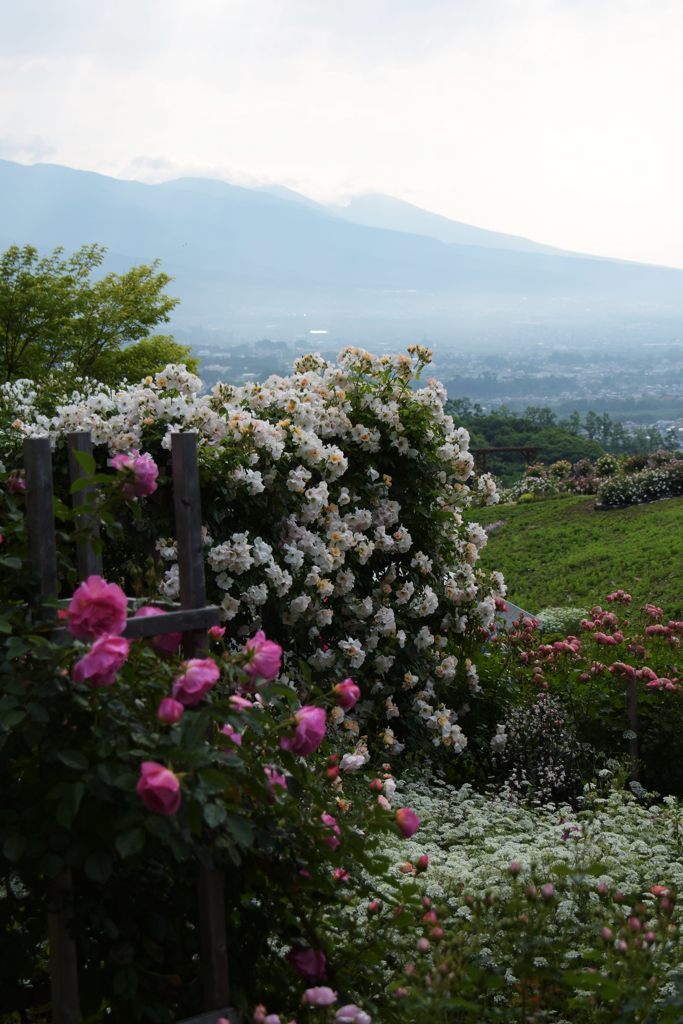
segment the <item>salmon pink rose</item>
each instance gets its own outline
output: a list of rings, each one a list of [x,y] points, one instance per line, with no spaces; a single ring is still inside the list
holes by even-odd
[[[252,683],[257,676],[266,681],[274,679],[280,672],[282,657],[282,647],[278,644],[267,639],[264,632],[260,630],[246,642],[244,650],[250,657],[244,668]]]
[[[77,682],[83,682],[87,680],[95,687],[102,687],[111,685],[115,680],[116,674],[125,662],[129,654],[130,642],[122,637],[104,635],[97,638],[86,655],[77,661],[72,670],[72,677]]]
[[[176,654],[182,642],[182,633],[178,632],[159,633],[151,638],[152,645],[157,652],[163,655],[172,655]],[[163,609],[153,606],[143,606],[136,612],[134,617],[146,617],[164,614]]]
[[[347,678],[342,682],[335,685],[333,690],[337,697],[337,704],[344,710],[351,710],[360,698],[361,694],[360,688],[355,684],[351,678]]]
[[[218,666],[212,658],[192,659],[184,663],[184,672],[175,680],[172,690],[172,696],[186,707],[198,704],[219,679],[220,674]]]
[[[409,838],[416,833],[420,825],[420,821],[415,811],[404,806],[396,811],[395,819],[401,833],[404,838]]]
[[[174,815],[178,811],[181,801],[181,790],[180,783],[177,777],[171,770],[156,762],[147,761],[142,763],[136,790],[148,810],[152,812],[167,815]]]
[[[122,589],[116,584],[106,582],[100,575],[90,575],[75,591],[66,612],[67,626],[70,632],[79,639],[91,638],[106,634],[113,636],[119,635],[125,630],[127,613],[127,599]]]
[[[122,492],[125,498],[130,499],[147,496],[153,493],[157,488],[158,467],[149,453],[140,454],[139,450],[134,449],[128,454],[118,454],[109,460],[109,465],[118,472],[125,475],[125,481],[122,486]]]
[[[295,714],[296,729],[293,737],[281,737],[280,742],[280,747],[293,753],[302,756],[312,753],[320,746],[325,735],[326,727],[326,713],[324,709],[314,706],[303,706]]]

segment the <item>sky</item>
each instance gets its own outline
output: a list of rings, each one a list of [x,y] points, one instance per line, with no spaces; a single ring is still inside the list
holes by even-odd
[[[683,267],[683,131],[683,0],[121,0],[107,4],[92,0],[0,0],[0,157],[26,163],[49,162],[152,182],[189,174],[214,177],[244,185],[282,184],[322,201],[342,202],[352,194],[380,191],[457,220],[584,252]]]

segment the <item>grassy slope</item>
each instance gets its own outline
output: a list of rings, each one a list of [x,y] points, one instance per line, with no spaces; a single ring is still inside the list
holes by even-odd
[[[608,511],[594,511],[592,498],[564,496],[516,506],[498,506],[478,511],[472,516],[484,525],[499,521],[506,523],[491,534],[480,563],[484,568],[501,570],[505,575],[511,600],[533,613],[544,607],[568,605],[587,607],[604,600],[606,594],[618,587],[628,590],[639,605],[649,600],[661,605],[669,615],[683,616],[683,497]]]

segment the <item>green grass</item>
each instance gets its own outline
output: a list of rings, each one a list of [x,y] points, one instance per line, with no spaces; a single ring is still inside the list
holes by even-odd
[[[504,524],[492,533],[479,561],[482,568],[502,570],[507,581],[509,599],[532,613],[549,606],[591,606],[604,600],[606,594],[620,587],[632,593],[636,605],[651,601],[662,606],[669,615],[679,618],[683,615],[683,498],[675,498],[608,511],[594,511],[592,497],[563,496],[525,504],[496,506],[474,512],[472,516],[483,525],[503,520]]]

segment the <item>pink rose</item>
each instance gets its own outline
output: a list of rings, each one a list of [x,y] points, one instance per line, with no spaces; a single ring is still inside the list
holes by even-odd
[[[280,672],[282,657],[282,649],[280,645],[267,639],[264,632],[259,630],[255,635],[246,642],[244,650],[249,655],[249,659],[244,668],[252,682],[256,676],[267,681],[275,678]]]
[[[296,729],[293,737],[282,737],[279,742],[282,749],[290,751],[295,754],[304,756],[313,752],[320,746],[325,735],[326,727],[326,713],[324,709],[314,706],[303,706],[295,713]]]
[[[181,800],[181,790],[180,783],[177,777],[171,770],[156,762],[147,761],[142,763],[136,790],[148,810],[152,812],[167,815],[173,815],[178,811]]]
[[[211,658],[204,659],[191,659],[184,663],[185,671],[175,680],[172,690],[173,697],[187,707],[197,705],[215,684],[220,676],[219,668]]]
[[[304,993],[303,997],[303,1001],[306,1005],[313,1006],[328,1006],[334,1004],[337,998],[337,994],[331,989],[325,986],[308,988]]]
[[[72,597],[66,613],[68,630],[78,638],[90,638],[105,634],[112,636],[120,635],[125,630],[127,613],[127,599],[122,589],[116,584],[107,582],[99,575],[91,575],[77,588]]]
[[[5,486],[8,492],[14,494],[24,493],[26,490],[26,481],[24,476],[18,471],[12,471],[7,477],[5,481]]]
[[[371,1017],[363,1010],[354,1004],[349,1004],[337,1010],[335,1017],[335,1024],[371,1024]]]
[[[157,712],[157,718],[162,722],[166,724],[174,724],[179,721],[184,711],[184,705],[171,697],[165,697],[160,703]]]
[[[166,655],[172,655],[176,654],[182,642],[182,633],[178,632],[169,632],[156,635],[151,638],[152,645],[158,653]],[[143,606],[136,612],[134,617],[146,617],[164,614],[163,609],[153,606]]]
[[[410,838],[418,830],[420,823],[419,819],[415,811],[407,807],[403,807],[396,811],[395,819],[401,833],[404,838]]]
[[[254,702],[237,694],[234,694],[229,697],[229,702],[232,708],[237,711],[249,711],[254,709]]]
[[[129,454],[118,454],[109,460],[109,465],[127,478],[122,486],[122,492],[126,500],[151,495],[157,488],[158,468],[151,455],[147,453],[140,454],[137,449],[133,449]]]
[[[226,627],[217,625],[214,625],[209,628],[208,632],[210,637],[215,640],[219,640],[223,638],[226,631]]]
[[[324,841],[334,850],[340,845],[340,841],[338,837],[340,834],[340,828],[335,818],[331,815],[327,813],[322,813],[321,818],[324,825],[326,825],[331,834],[324,837]]]
[[[130,642],[122,637],[116,636],[102,635],[96,639],[87,654],[76,662],[72,671],[72,677],[77,682],[83,682],[88,679],[94,687],[101,687],[110,685],[114,682],[117,672],[125,662],[129,654]]]
[[[228,737],[228,738],[235,746],[240,746],[242,742],[242,735],[239,731],[234,729],[228,722],[221,727],[220,732]]]
[[[288,788],[287,777],[272,766],[265,766],[264,771],[266,775],[268,787],[271,794],[274,796],[275,786],[279,786],[280,788],[285,790]]]
[[[342,682],[335,685],[333,690],[337,696],[337,704],[344,710],[351,710],[360,698],[361,694],[360,688],[355,684],[351,678],[347,678]]]
[[[308,986],[325,980],[327,962],[324,952],[310,948],[291,948],[285,958]]]

